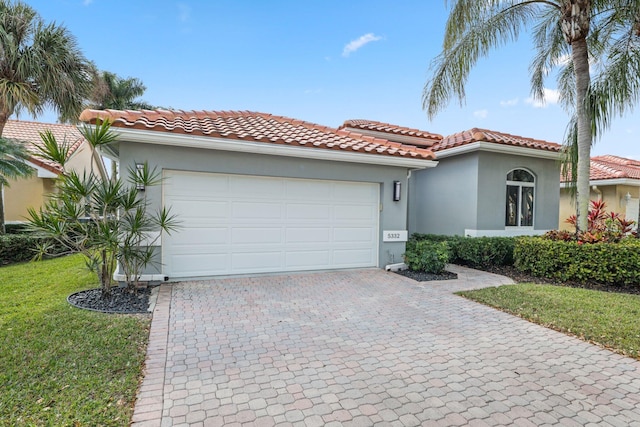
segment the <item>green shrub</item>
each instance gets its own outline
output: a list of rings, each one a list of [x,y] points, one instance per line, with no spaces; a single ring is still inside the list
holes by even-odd
[[[37,255],[39,246],[46,245],[49,249],[49,257],[54,257],[64,253],[64,248],[52,241],[44,238],[24,233],[26,234],[12,234],[0,235],[0,265],[4,265],[32,260]]]
[[[446,264],[449,260],[450,250],[447,241],[439,242],[434,242],[427,240],[420,240],[413,243],[404,254],[405,262],[410,270],[417,271],[423,271],[434,274],[438,274],[444,271]]]
[[[28,232],[28,228],[27,224],[23,223],[8,223],[10,224],[5,224],[5,230],[7,234],[22,234]]]
[[[414,233],[408,241],[406,245],[407,252],[415,251],[416,245],[420,242],[424,241],[435,242],[447,242],[449,250],[449,262],[466,265],[473,267],[488,267],[492,265],[512,265],[514,259],[513,255],[516,238],[510,237],[473,237],[451,236]]]
[[[458,240],[456,247],[456,258],[460,263],[474,267],[483,267],[509,265],[513,265],[513,255],[515,244],[515,238],[509,237],[466,237]]]
[[[540,238],[522,238],[517,240],[514,253],[516,269],[529,273],[535,276],[544,277],[562,282],[571,281],[583,283],[591,281],[614,285],[640,285],[640,242],[635,239],[624,239],[618,243],[600,243],[586,244],[574,241],[556,241]]]

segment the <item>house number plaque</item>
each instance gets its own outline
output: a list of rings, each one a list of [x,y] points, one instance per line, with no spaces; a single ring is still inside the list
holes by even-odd
[[[408,230],[383,230],[383,242],[406,242],[408,239]]]

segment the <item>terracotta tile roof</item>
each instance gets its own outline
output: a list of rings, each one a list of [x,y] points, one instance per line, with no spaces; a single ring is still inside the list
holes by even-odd
[[[561,151],[562,146],[558,144],[542,140],[538,140],[484,129],[472,128],[472,129],[444,137],[441,142],[431,147],[432,150],[436,152],[477,142],[488,142],[506,145],[528,148],[557,152]]]
[[[426,146],[431,146],[435,143],[443,139],[442,135],[429,132],[417,129],[399,126],[387,123],[369,120],[357,119],[346,120],[338,129],[342,129],[348,127],[385,133],[424,139],[426,141],[422,144]]]
[[[42,159],[38,157],[39,152],[35,145],[40,145],[41,141],[40,133],[48,129],[53,133],[59,143],[66,142],[71,145],[69,155],[72,155],[82,144],[85,140],[75,126],[71,125],[12,120],[8,120],[2,134],[3,138],[18,140],[24,142],[27,150],[32,154],[29,160],[35,164],[44,168],[54,173],[61,173],[62,169],[61,165],[57,163]]]
[[[114,127],[185,134],[291,146],[339,150],[367,154],[431,160],[436,159],[432,151],[426,149],[363,135],[353,132],[328,127],[290,118],[263,113],[244,111],[179,111],[157,110],[129,111],[109,110],[84,110],[80,117],[81,121],[94,124],[97,118],[107,118],[111,120]]]
[[[626,179],[640,179],[640,161],[611,155],[600,156],[592,157],[590,163],[590,180]],[[561,180],[564,182],[567,180],[563,179]]]

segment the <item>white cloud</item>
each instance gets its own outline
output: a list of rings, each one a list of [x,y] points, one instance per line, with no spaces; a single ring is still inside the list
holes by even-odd
[[[505,100],[501,100],[500,103],[501,106],[506,107],[510,107],[515,106],[518,104],[519,100],[518,98],[514,98],[514,99]]]
[[[373,33],[368,33],[350,42],[344,47],[342,55],[344,57],[348,57],[351,53],[356,51],[365,45],[371,42],[378,41],[382,39],[382,37],[374,35]]]
[[[179,19],[181,22],[185,22],[189,21],[191,12],[191,7],[185,3],[178,3],[177,6],[179,10],[179,16],[178,14]]]
[[[560,96],[560,91],[553,89],[545,88],[543,89],[544,99],[542,100],[537,100],[531,97],[526,99],[526,103],[531,105],[535,108],[545,108],[551,104],[558,104]]]
[[[473,112],[474,117],[478,118],[483,119],[487,117],[489,113],[488,110],[484,109],[480,110],[478,110]]]

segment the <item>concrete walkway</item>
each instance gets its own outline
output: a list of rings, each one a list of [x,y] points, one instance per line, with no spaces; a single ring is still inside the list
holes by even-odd
[[[161,286],[152,322],[145,378],[139,392],[133,420],[135,427],[158,426],[408,426],[585,425],[640,426],[640,363],[573,338],[453,295],[453,291],[510,283],[508,278],[457,267],[459,280],[421,283],[376,269],[325,273],[224,279],[201,282],[187,282]]]

